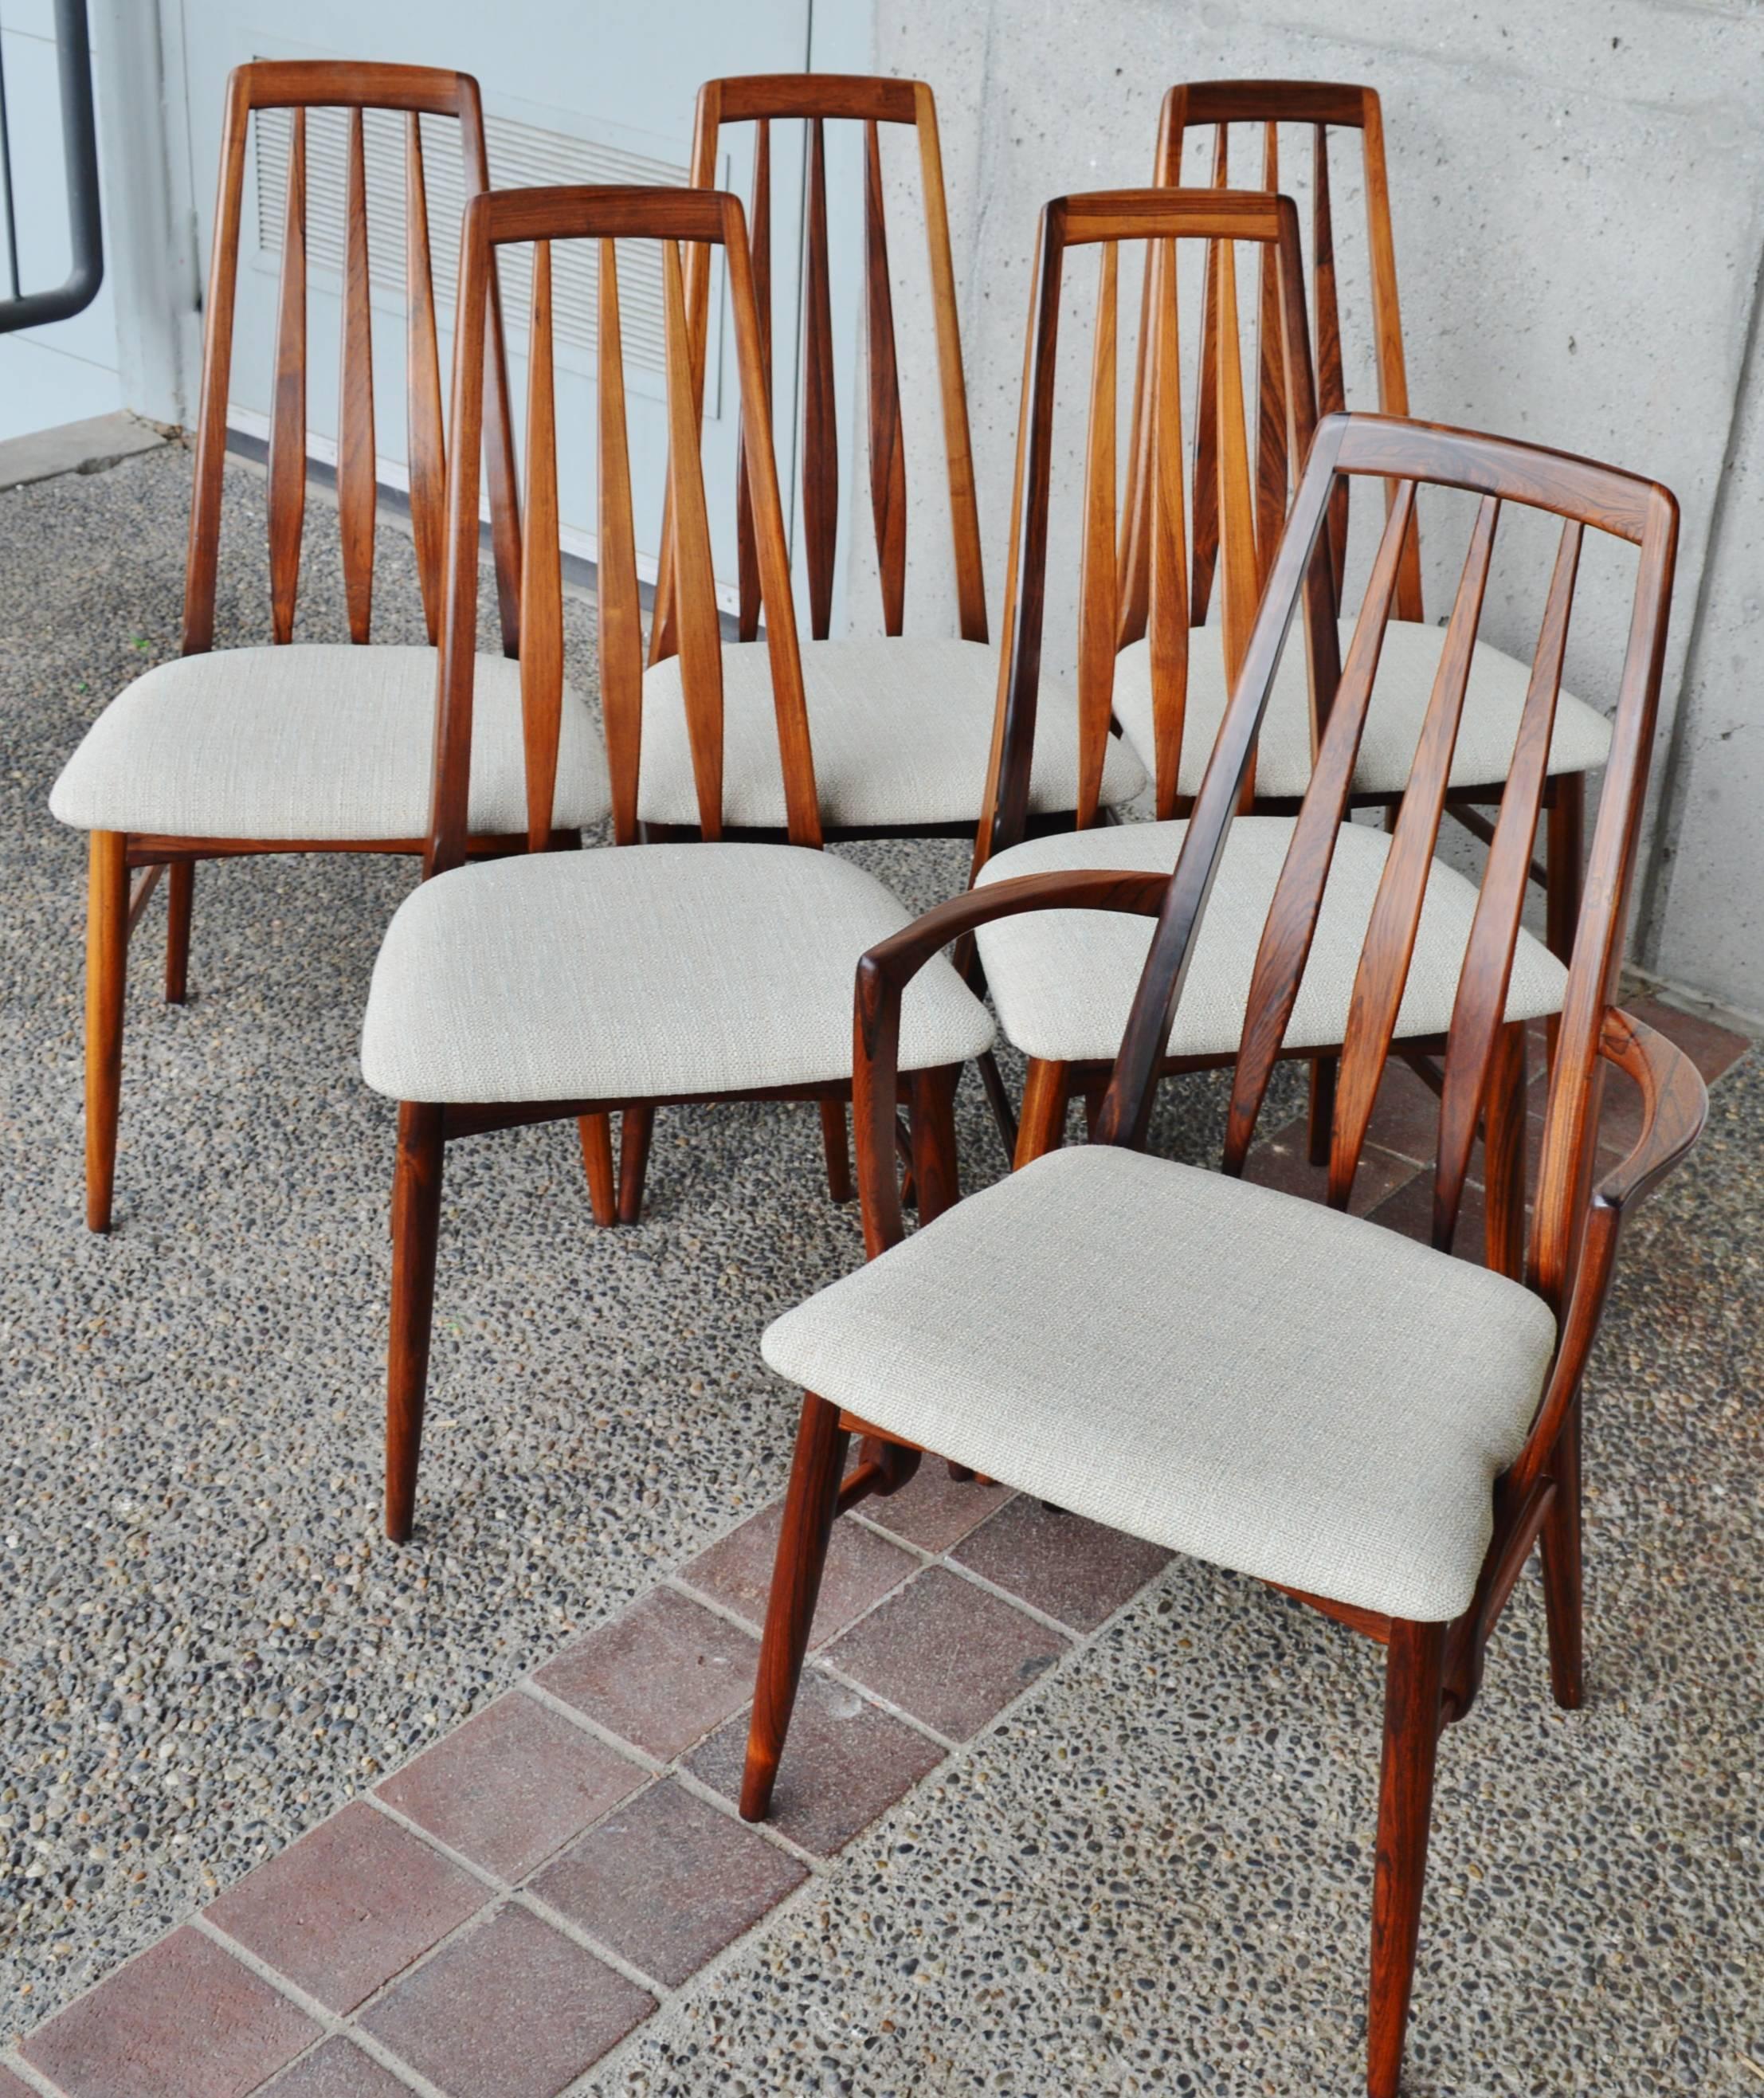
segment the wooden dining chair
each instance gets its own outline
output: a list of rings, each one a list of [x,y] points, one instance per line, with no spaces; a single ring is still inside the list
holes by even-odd
[[[364,112],[389,111],[405,116],[410,507],[424,612],[432,643],[441,617],[445,445],[421,118],[455,120],[468,196],[489,187],[479,86],[470,76],[426,68],[310,61],[254,61],[229,76],[208,289],[181,655],[132,683],[99,716],[55,783],[50,808],[60,822],[90,832],[86,1019],[86,1222],[107,1231],[113,1204],[128,941],[160,875],[169,871],[165,997],[178,1003],[186,996],[195,867],[200,860],[288,852],[422,853],[427,825],[437,661],[433,647],[368,645],[374,583],[376,472]],[[252,120],[283,110],[290,125],[267,482],[271,646],[213,649],[247,138]],[[316,108],[348,110],[336,493],[350,645],[293,644],[307,476],[307,113]],[[524,827],[519,671],[500,656],[486,659],[480,674],[480,756],[470,815],[474,850],[502,851]],[[520,546],[501,314],[493,292],[485,431],[489,490],[506,653],[518,653]],[[568,833],[603,819],[608,806],[604,763],[586,701],[569,696],[551,822]]]
[[[699,91],[692,181],[714,187],[731,125],[753,125],[753,259],[768,400],[774,380],[773,126],[796,121],[807,130],[807,201],[801,273],[801,560],[810,618],[800,652],[809,717],[815,735],[822,821],[830,839],[909,835],[972,839],[981,816],[998,665],[988,628],[960,337],[935,102],[923,81],[821,74],[782,74],[710,80]],[[893,314],[894,284],[884,208],[883,136],[902,127],[915,134],[937,353],[959,635],[906,633],[907,497],[903,413]],[[840,121],[862,125],[864,143],[863,270],[866,349],[863,407],[882,634],[831,638],[841,498],[831,280],[837,228],[829,229],[826,128]],[[726,822],[739,835],[783,836],[787,811],[772,744],[770,691],[763,652],[754,644],[761,606],[744,448],[738,509],[739,639],[725,647]],[[678,835],[696,823],[690,759],[681,735],[676,637],[664,550],[645,704],[657,718],[643,765],[638,810],[653,834]],[[1075,801],[1076,696],[1050,679],[1043,700],[1047,734],[1034,751],[1028,792],[1030,823],[1069,823]],[[1125,742],[1115,738],[1106,756],[1100,796],[1104,808],[1122,805],[1143,787],[1143,773]],[[696,382],[703,393],[709,279],[706,263],[691,281]]]
[[[1153,182],[1174,187],[1183,182],[1184,147],[1191,129],[1213,128],[1212,183],[1228,183],[1231,125],[1261,126],[1256,187],[1279,189],[1281,125],[1309,127],[1311,209],[1310,325],[1319,407],[1325,414],[1347,407],[1329,151],[1331,129],[1359,133],[1378,409],[1406,417],[1409,402],[1380,101],[1371,87],[1321,82],[1250,80],[1188,83],[1171,87],[1162,104]],[[1441,651],[1442,626],[1426,622],[1417,527],[1402,551],[1396,603],[1354,777],[1352,806],[1393,810],[1413,757]],[[1610,725],[1598,710],[1565,691],[1559,697],[1544,797],[1545,852],[1533,876],[1544,889],[1546,942],[1564,961],[1578,915],[1586,775],[1605,763]],[[1525,665],[1490,643],[1478,640],[1446,804],[1453,819],[1486,845],[1490,833],[1485,809],[1498,803],[1527,687]],[[1143,636],[1149,583],[1147,407],[1136,403],[1130,498],[1126,509],[1117,713],[1130,739],[1147,757],[1156,741],[1151,671]],[[1301,458],[1289,453],[1283,413],[1277,297],[1266,261],[1257,289],[1258,379],[1253,474],[1258,542],[1271,548]],[[1257,805],[1272,812],[1291,810],[1303,792],[1313,750],[1307,697],[1296,664],[1275,687],[1258,748]],[[1213,463],[1220,403],[1210,364],[1204,366],[1196,410],[1191,617],[1205,626],[1220,533]],[[1328,527],[1332,571],[1341,610],[1349,524],[1348,488],[1337,492]],[[1216,638],[1209,642],[1204,689],[1215,722],[1224,709]],[[1192,797],[1205,761],[1205,744],[1191,748],[1178,792]],[[1203,331],[1214,326],[1215,287],[1209,279]]]
[[[1415,1955],[1437,1741],[1474,1705],[1490,1634],[1535,1545],[1541,1545],[1554,1695],[1564,1708],[1582,1703],[1580,1391],[1626,1214],[1696,1139],[1707,1100],[1688,1059],[1613,1004],[1657,704],[1676,542],[1677,505],[1657,484],[1539,447],[1382,417],[1336,414],[1323,419],[1173,873],[1068,869],[970,891],[867,954],[858,972],[854,1107],[867,1265],[776,1321],[763,1340],[766,1362],[805,1392],[761,1657],[740,1811],[757,1820],[769,1811],[835,1512],[900,1484],[928,1449],[1079,1514],[1262,1580],[1385,1645],[1385,1711],[1373,1892],[1367,2087],[1376,2098],[1397,2091]],[[1009,918],[1104,913],[1156,920],[1090,1143],[1047,1156],[905,1236],[892,1161],[901,998],[946,943]],[[1347,1214],[1374,1095],[1420,958],[1418,937],[1498,522],[1507,505],[1564,520],[1515,753],[1450,1003],[1430,1247]],[[1308,959],[1330,936],[1327,893],[1418,485],[1477,498],[1467,560],[1374,909],[1358,947],[1332,1128],[1327,1205],[1257,1186],[1240,1176],[1272,1069],[1304,999]],[[1638,549],[1633,610],[1544,1123],[1540,1184],[1527,1233],[1522,1165],[1509,1174],[1489,1268],[1450,1254],[1479,1120],[1486,1150],[1522,1161],[1525,1106],[1522,1034],[1507,1013],[1578,560],[1589,529]],[[1305,598],[1305,661],[1328,725],[1253,951],[1219,1173],[1148,1157],[1143,1148],[1172,1021],[1205,986],[1202,954],[1293,612]],[[1388,477],[1397,492],[1343,666],[1339,654],[1327,522],[1341,478]],[[1632,1152],[1595,1182],[1602,1086],[1613,1064],[1641,1090],[1643,1127]],[[1069,220],[1112,223],[1106,204],[1068,200]],[[851,1433],[869,1437],[867,1461],[843,1477]]]
[[[393,917],[375,968],[363,1027],[362,1069],[368,1084],[400,1102],[388,1405],[387,1534],[410,1535],[426,1387],[445,1149],[450,1140],[555,1119],[578,1120],[597,1215],[636,1221],[656,1108],[720,1099],[846,1101],[851,1091],[851,973],[863,950],[906,924],[907,913],[884,886],[823,844],[743,210],[733,195],[701,190],[581,187],[492,191],[467,203],[463,232],[434,797],[423,884]],[[527,539],[521,604],[529,850],[486,865],[465,866],[467,806],[475,791],[479,419],[494,257],[502,246],[534,244],[525,449]],[[716,245],[726,256],[774,708],[774,759],[785,785],[789,839],[777,845],[726,836],[723,662],[690,360],[681,244]],[[615,844],[586,852],[546,849],[563,678],[551,282],[554,243],[597,243],[599,646]],[[696,841],[639,843],[640,756],[655,722],[645,695],[617,244],[661,241],[668,437],[667,512],[685,729],[693,766]],[[919,1214],[954,1198],[954,1089],[962,1064],[990,1047],[994,1028],[983,1006],[945,964],[909,1011],[903,1061]],[[609,1116],[623,1120],[615,1192]]]

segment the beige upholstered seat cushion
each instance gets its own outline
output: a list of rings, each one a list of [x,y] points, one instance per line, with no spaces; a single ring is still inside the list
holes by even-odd
[[[977,934],[980,951],[1003,1033],[1029,1056],[1070,1062],[1114,1058],[1152,937],[1152,920],[1103,911],[1038,911],[994,922]],[[1240,816],[1233,822],[1172,1029],[1170,1054],[1225,1056],[1236,1051],[1256,952],[1294,825],[1291,818]],[[1390,840],[1382,830],[1351,823],[1340,831],[1307,968],[1285,1038],[1292,1049],[1338,1044],[1344,1037],[1354,974]],[[1478,892],[1452,868],[1434,862],[1398,1025],[1398,1038],[1423,1038],[1446,1031]],[[1175,864],[1187,824],[1126,824],[1033,840],[992,858],[978,877],[982,884],[1056,870],[1099,867],[1169,872]],[[1567,978],[1563,965],[1537,940],[1521,932],[1510,981],[1507,1013],[1512,1020],[1560,1011]]]
[[[52,814],[74,827],[256,840],[371,840],[421,837],[428,831],[437,674],[436,652],[422,646],[303,644],[221,651],[185,657],[156,666],[126,688],[101,714],[60,775],[50,799]],[[479,656],[475,681],[470,825],[479,836],[525,832],[526,819],[518,664],[499,656]],[[610,807],[604,757],[597,727],[584,700],[565,689],[554,817],[559,828],[598,824]]]
[[[875,879],[833,854],[773,845],[693,842],[525,855],[452,871],[419,886],[394,915],[375,968],[363,1031],[362,1070],[371,1087],[398,1099],[451,1103],[658,1097],[803,1085],[850,1076],[854,971],[862,952],[909,922],[906,911]],[[991,1044],[992,1020],[946,962],[938,959],[911,986],[902,1012],[902,1068],[922,1069],[969,1060]]]
[[[1367,793],[1400,792],[1408,779],[1445,637],[1444,627],[1392,620],[1387,630],[1354,775],[1355,790]],[[1450,784],[1465,788],[1502,782],[1507,778],[1529,675],[1529,665],[1477,642],[1450,774]],[[1302,795],[1311,775],[1310,707],[1302,629],[1296,619],[1275,681],[1258,744],[1256,791],[1270,798]],[[1214,625],[1192,630],[1178,792],[1187,797],[1196,793],[1227,700],[1223,667],[1222,630]],[[1595,709],[1564,691],[1559,698],[1548,764],[1551,774],[1587,771],[1603,766],[1609,748],[1610,725]],[[1147,643],[1130,644],[1117,659],[1113,709],[1150,773],[1155,749]],[[1355,623],[1349,618],[1340,625],[1344,661]]]
[[[991,646],[950,639],[805,640],[801,647],[821,820],[828,829],[976,823],[984,799],[998,678],[998,654]],[[783,827],[786,814],[767,648],[762,641],[724,647],[724,822],[731,827]],[[647,822],[696,826],[698,816],[678,658],[652,667],[645,675],[639,814]],[[1069,810],[1076,805],[1077,750],[1077,701],[1068,688],[1044,678],[1040,692],[1029,808],[1035,813]],[[1109,807],[1130,801],[1145,783],[1139,762],[1118,737],[1109,740],[1101,800]]]
[[[765,1359],[780,1374],[893,1433],[1081,1515],[1230,1568],[1376,1612],[1428,1621],[1449,1620],[1468,1605],[1491,1531],[1490,1483],[1520,1449],[1556,1342],[1548,1308],[1518,1284],[1340,1213],[1246,1183],[1116,1148],[1088,1146],[1053,1153],[947,1211],[928,1227],[774,1322],[763,1338]]]

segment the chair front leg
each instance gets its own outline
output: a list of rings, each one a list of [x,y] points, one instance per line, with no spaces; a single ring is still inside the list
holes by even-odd
[[[1019,1120],[1013,1170],[1018,1170],[1063,1143],[1070,1070],[1064,1062],[1031,1057],[1029,1061]]]
[[[389,1539],[403,1543],[410,1536],[426,1394],[445,1152],[442,1108],[432,1104],[401,1103],[393,1201],[393,1249],[386,1426],[385,1530]]]
[[[617,1205],[617,1221],[623,1225],[635,1225],[641,1218],[655,1110],[652,1107],[639,1106],[624,1108],[621,1117]]]
[[[1549,1467],[1556,1490],[1542,1530],[1541,1543],[1547,1633],[1553,1695],[1560,1707],[1578,1710],[1584,1702],[1582,1475],[1582,1401],[1578,1391],[1567,1411]]]
[[[1368,2034],[1367,2089],[1371,2098],[1397,2098],[1416,1951],[1441,1714],[1441,1690],[1448,1626],[1393,1620],[1387,1654],[1384,1727],[1374,1890]]]
[[[119,1113],[129,905],[125,836],[120,832],[94,832],[90,837],[86,1005],[85,1072],[86,1218],[89,1230],[108,1233],[111,1223]]]
[[[182,1004],[186,1001],[188,966],[193,902],[194,862],[184,860],[171,862],[167,871],[168,912],[165,977],[165,996],[167,1003]]]
[[[840,1408],[813,1394],[805,1392],[779,1537],[761,1646],[739,1811],[748,1821],[763,1820],[769,1810],[815,1611],[849,1437],[840,1426]]]
[[[845,1102],[839,1098],[825,1098],[818,1102],[829,1197],[835,1204],[846,1204],[853,1199],[855,1191],[852,1176],[848,1137]]]
[[[612,1227],[618,1222],[616,1181],[610,1114],[603,1113],[585,1115],[578,1118],[579,1132],[594,1220],[598,1227]]]

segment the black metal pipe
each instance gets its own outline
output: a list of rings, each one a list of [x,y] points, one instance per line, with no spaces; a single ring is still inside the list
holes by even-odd
[[[72,265],[69,274],[59,287],[0,300],[0,334],[72,318],[93,303],[103,281],[103,257],[93,85],[89,43],[86,0],[55,0],[61,118]],[[9,200],[12,191],[11,161],[6,169]]]

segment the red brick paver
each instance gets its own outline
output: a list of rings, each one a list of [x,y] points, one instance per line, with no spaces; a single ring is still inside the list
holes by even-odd
[[[556,1661],[539,1670],[536,1680],[551,1693],[655,1757],[665,1760],[691,1746],[750,1697],[759,1650],[757,1639],[671,1590],[654,1590],[618,1618],[599,1628]]]
[[[811,1647],[823,1644],[886,1594],[905,1582],[920,1564],[911,1554],[861,1525],[839,1523],[833,1530],[810,1638]],[[689,1564],[682,1574],[682,1580],[757,1626],[762,1624],[773,1573],[782,1508],[774,1503]]]
[[[333,2037],[266,2086],[262,2098],[409,2098],[409,2087],[346,2039]]]
[[[1099,1626],[1162,1569],[1172,1555],[1164,1549],[1070,1513],[1051,1511],[1031,1497],[1018,1496],[971,1534],[951,1554],[956,1561],[1064,1624],[1086,1633]]]

